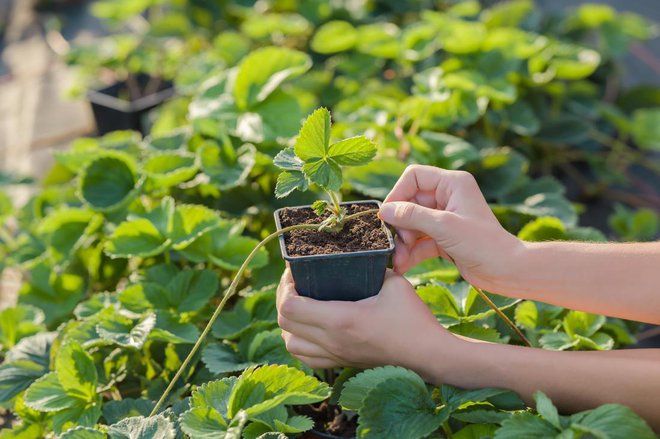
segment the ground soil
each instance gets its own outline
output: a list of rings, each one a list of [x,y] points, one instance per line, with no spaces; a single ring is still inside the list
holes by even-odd
[[[284,235],[287,253],[291,256],[300,256],[343,253],[370,250],[385,249],[389,247],[388,235],[383,224],[375,214],[369,214],[357,218],[346,223],[340,232],[334,232],[310,230],[295,230]],[[311,208],[285,208],[280,213],[280,219],[282,227],[300,224],[318,224],[330,214],[326,212],[319,217]],[[345,206],[349,215],[359,212],[379,207],[375,204],[351,204]]]
[[[339,406],[331,405],[325,401],[319,404],[300,406],[295,408],[297,413],[311,417],[315,423],[314,430],[341,438],[353,438],[356,436],[357,424],[357,416],[353,413],[345,413]],[[302,436],[303,439],[309,439],[321,437],[309,431]]]

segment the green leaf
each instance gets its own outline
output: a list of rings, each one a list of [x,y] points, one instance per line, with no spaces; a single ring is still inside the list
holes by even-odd
[[[237,234],[241,232],[235,230],[235,225],[228,222],[224,225],[221,221],[220,227],[214,229],[200,237],[182,251],[185,256],[191,260],[197,262],[204,262],[209,261],[216,265],[228,270],[237,270],[246,259],[248,255],[258,244],[257,240]],[[268,252],[262,247],[257,253],[249,265],[250,268],[256,268],[264,266],[268,263]]]
[[[657,151],[660,150],[660,108],[641,109],[637,110],[633,113],[632,124],[632,135],[637,145],[644,149]]]
[[[488,425],[476,425],[467,425],[458,431],[453,434],[452,439],[473,439],[492,438],[498,426],[490,424]]]
[[[174,215],[171,235],[172,245],[175,250],[183,249],[196,239],[212,230],[220,225],[218,213],[202,205],[190,204],[179,204],[176,208]]]
[[[552,217],[540,217],[528,223],[519,231],[518,236],[521,240],[534,242],[545,241],[563,240],[567,239],[566,228],[560,219]]]
[[[184,323],[179,320],[179,317],[168,312],[158,310],[156,313],[157,317],[156,322],[156,326],[152,331],[150,335],[150,339],[164,341],[170,343],[179,344],[183,343],[188,344],[195,343],[199,335],[199,330],[193,323]]]
[[[210,177],[211,183],[217,186],[221,190],[225,190],[243,185],[254,166],[256,158],[256,148],[250,144],[245,144],[234,151],[231,151],[231,156],[228,156],[221,146],[211,141],[206,141],[198,152],[204,173]],[[228,147],[233,149],[233,145]]]
[[[367,394],[363,402],[363,407],[359,410],[360,419],[357,436],[363,438],[384,438],[403,437],[413,439],[426,437],[438,428],[442,422],[441,418],[436,415],[434,402],[422,379],[410,370],[406,378],[390,378],[380,383]]]
[[[138,193],[141,183],[137,177],[136,166],[132,159],[127,154],[116,152],[106,152],[104,155],[91,161],[82,172],[79,190],[81,199],[95,211],[104,212],[111,212],[126,206]]]
[[[256,239],[251,238],[244,236],[232,236],[222,245],[214,248],[212,252],[208,255],[211,262],[225,269],[234,271],[239,269],[252,251],[259,243]],[[268,262],[268,254],[265,248],[262,247],[255,255],[248,265],[249,268],[257,268],[265,266]]]
[[[8,362],[0,365],[0,403],[6,404],[26,389],[36,380],[44,375],[47,371],[47,367],[27,360],[16,360],[18,361]]]
[[[281,169],[291,171],[300,171],[304,162],[299,158],[295,155],[295,151],[293,147],[287,147],[283,149],[274,157],[273,162],[274,165]]]
[[[114,258],[145,257],[157,255],[166,250],[171,244],[170,239],[162,235],[156,227],[149,220],[142,218],[132,220],[123,222],[116,228],[105,243],[105,252],[110,256]]]
[[[53,431],[57,433],[77,425],[85,427],[93,427],[97,422],[101,414],[101,399],[99,395],[94,401],[87,403],[78,400],[76,405],[66,410],[59,411],[53,415]]]
[[[37,411],[48,412],[63,410],[75,406],[80,400],[68,395],[62,385],[61,385],[55,372],[52,372],[45,375],[41,378],[35,381],[26,391],[24,398],[26,406]]]
[[[330,389],[327,384],[323,383],[299,370],[291,367],[279,365],[270,365],[246,370],[240,377],[233,391],[229,402],[228,415],[232,418],[236,416],[240,410],[244,410],[248,417],[254,417],[281,405],[292,405],[307,404],[320,401],[330,396]]]
[[[244,113],[237,117],[233,134],[245,141],[258,143],[271,142],[282,142],[282,139],[288,139],[295,135],[299,127],[299,122],[303,115],[298,99],[292,94],[277,89],[264,101],[256,105],[251,112]]]
[[[104,292],[95,294],[87,300],[78,304],[74,310],[74,315],[79,319],[83,319],[94,315],[102,310],[119,304],[119,300],[117,294],[113,293]]]
[[[508,419],[502,422],[502,427],[495,432],[494,439],[526,439],[549,438],[555,438],[560,432],[553,425],[534,415],[527,412],[516,413]]]
[[[121,400],[114,400],[108,401],[103,404],[103,416],[107,424],[113,424],[117,423],[123,419],[130,417],[143,416],[147,417],[150,413],[155,405],[154,401],[143,399],[125,398]]]
[[[222,379],[208,382],[198,387],[192,392],[190,404],[191,408],[204,408],[209,407],[214,409],[224,417],[227,417],[228,406],[230,397],[238,379],[237,377],[227,377]]]
[[[323,200],[316,200],[312,205],[311,207],[314,212],[318,215],[322,215],[326,210],[328,205],[327,201]]]
[[[228,428],[227,423],[217,411],[209,407],[203,408],[193,408],[183,413],[179,418],[181,428],[190,438],[211,439],[222,437],[225,438],[231,437],[226,433]]]
[[[86,401],[92,401],[96,396],[96,387],[98,379],[96,367],[92,358],[78,343],[71,341],[61,347],[55,361],[55,369],[60,385],[65,389],[66,393]]]
[[[385,366],[366,370],[351,378],[345,383],[339,399],[339,405],[346,409],[357,411],[364,407],[364,399],[369,392],[381,383],[388,380],[402,380],[404,381],[409,379],[416,382],[417,378],[410,378],[415,374],[408,370],[400,367],[390,366]]]
[[[275,191],[276,198],[284,198],[296,189],[302,192],[306,191],[309,186],[308,180],[302,172],[292,171],[284,171],[279,174],[277,180]]]
[[[198,169],[194,155],[182,153],[167,153],[152,154],[145,163],[143,167],[145,173],[153,183],[155,187],[162,188],[172,187],[189,180],[196,175]]]
[[[90,237],[103,223],[103,217],[95,213],[88,209],[76,208],[59,208],[48,215],[39,225],[36,232],[48,242],[49,251],[57,261],[66,260],[70,259],[76,251],[80,249]]]
[[[401,49],[399,39],[399,28],[395,25],[391,23],[375,23],[358,27],[357,32],[358,30],[357,50],[362,53],[380,58],[396,58],[399,54]]]
[[[239,108],[244,109],[251,108],[256,104],[263,101],[284,81],[298,76],[309,70],[312,64],[311,60],[307,54],[295,50],[282,47],[265,47],[253,51],[243,59],[239,66],[234,89],[234,96]]]
[[[322,159],[312,162],[307,162],[303,167],[303,173],[313,182],[325,189],[332,191],[339,191],[342,184],[342,171],[338,164],[333,159],[330,158],[326,159]]]
[[[467,390],[444,384],[441,388],[441,396],[446,406],[440,411],[450,413],[465,404],[472,404],[478,402],[489,402],[495,407],[507,410],[513,410],[525,408],[524,402],[513,392],[508,390],[495,388],[484,388]]]
[[[221,374],[241,371],[256,364],[250,361],[243,361],[238,353],[228,345],[220,343],[211,343],[202,351],[202,360],[210,371],[215,374]]]
[[[547,121],[542,125],[541,130],[536,134],[537,138],[543,141],[559,144],[576,144],[586,140],[590,137],[592,128],[589,122],[585,121],[582,117],[564,115],[556,119]]]
[[[501,343],[505,341],[497,329],[478,325],[472,322],[468,322],[455,325],[448,328],[452,333],[467,337],[474,339],[481,340],[493,343]]]
[[[594,409],[579,413],[571,416],[571,428],[576,431],[585,433],[594,437],[606,439],[623,438],[630,438],[651,439],[657,437],[645,421],[636,414],[630,408],[616,404],[606,404]]]
[[[538,311],[536,305],[533,301],[523,301],[516,307],[515,312],[515,320],[516,324],[525,328],[532,330],[537,328],[538,318]]]
[[[543,335],[539,340],[541,345],[544,349],[555,350],[565,350],[576,346],[580,340],[572,338],[567,334],[563,332],[551,332]]]
[[[330,54],[349,50],[355,46],[358,41],[358,33],[351,23],[339,20],[334,20],[326,23],[317,28],[316,32],[310,43],[311,48],[316,52],[324,54]]]
[[[157,415],[150,417],[142,417],[142,416],[126,418],[115,424],[109,426],[108,433],[110,439],[172,439],[176,438],[174,426],[168,419],[161,415]]]
[[[569,336],[573,337],[577,335],[589,337],[595,334],[602,326],[606,321],[605,316],[600,315],[596,315],[578,311],[571,311],[564,317],[563,324],[564,329]]]
[[[338,165],[345,166],[358,166],[367,164],[373,159],[376,154],[376,145],[370,140],[363,136],[355,136],[332,144],[326,154],[335,161]]]
[[[660,216],[654,210],[643,208],[633,210],[617,204],[615,207],[615,211],[608,220],[609,225],[626,241],[646,241],[653,240],[660,230]]]
[[[99,336],[103,339],[108,340],[122,347],[128,347],[141,350],[156,322],[156,314],[150,313],[137,322],[121,315],[114,315],[112,319],[104,321],[96,326],[96,330]]]
[[[58,439],[104,439],[108,436],[106,434],[100,431],[93,428],[88,427],[84,427],[78,426],[65,431],[65,432],[58,437]]]
[[[44,330],[43,323],[45,319],[44,313],[39,309],[30,305],[18,304],[17,306],[5,309],[0,312],[0,342],[3,349],[7,349],[12,347],[23,338],[30,336]]]
[[[241,298],[231,310],[227,310],[222,312],[219,318],[213,326],[212,332],[215,337],[222,339],[234,340],[241,337],[249,331],[260,331],[274,328],[277,324],[277,311],[275,305],[275,292],[274,288],[270,288],[263,291],[254,293],[246,297]]]
[[[327,156],[328,152],[330,138],[331,120],[330,112],[326,108],[322,107],[314,111],[306,120],[303,124],[294,147],[295,155],[305,162],[318,160]]]
[[[536,405],[536,409],[539,414],[545,420],[551,424],[558,429],[562,430],[561,421],[557,409],[552,402],[544,393],[540,391],[536,391],[534,394],[534,398]]]
[[[219,283],[217,275],[212,270],[195,270],[186,268],[181,271],[170,265],[158,265],[147,269],[147,280],[144,284],[144,291],[147,298],[155,307],[164,309],[171,308],[183,312],[191,312],[196,311],[203,307],[218,290]]]

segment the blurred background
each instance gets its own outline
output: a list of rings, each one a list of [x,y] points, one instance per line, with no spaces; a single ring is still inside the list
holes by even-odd
[[[222,22],[213,23],[213,16],[201,17],[202,29],[190,29],[190,23],[173,16],[153,17],[147,11],[132,17],[132,12],[144,10],[149,3],[183,5],[176,9],[202,14],[233,4],[249,5],[255,2],[244,1],[232,2],[217,0],[181,1],[108,0],[100,2],[89,0],[0,0],[0,169],[26,176],[40,176],[52,163],[53,158],[50,149],[65,148],[74,138],[95,133],[96,128],[89,102],[84,97],[84,92],[90,83],[112,83],[112,75],[102,78],[101,59],[75,59],[71,52],[77,47],[90,47],[100,55],[105,50],[112,51],[106,37],[111,34],[142,33],[149,19],[160,20],[165,32],[183,38],[189,38],[192,32],[200,32],[210,39],[222,31]],[[637,42],[621,61],[624,86],[647,84],[660,85],[660,38]],[[656,0],[608,0],[594,3],[609,5],[620,11],[635,12],[655,22],[660,21],[660,9]],[[567,0],[538,0],[535,4],[546,10],[565,11],[587,2]],[[186,58],[182,55],[177,61],[176,56],[172,62],[184,63]],[[174,44],[172,51],[182,50]],[[81,75],[79,70],[92,70]],[[485,1],[488,6],[497,1]],[[89,72],[95,81],[90,81]],[[353,1],[358,5],[365,2]]]
[[[477,20],[481,7],[498,7],[502,1],[355,0],[310,1],[280,0],[261,1],[195,0],[0,0],[0,183],[17,207],[25,203],[54,164],[53,152],[66,149],[77,139],[124,129],[163,134],[185,122],[187,107],[203,80],[226,67],[236,65],[244,54],[262,45],[280,45],[315,52],[314,63],[329,72],[338,67],[340,72],[332,86],[346,96],[360,75],[341,65],[340,56],[313,45],[321,25],[332,19],[345,19],[358,24],[389,21],[409,28],[425,9],[449,10],[466,21]],[[529,162],[530,177],[551,176],[564,184],[567,199],[576,204],[580,225],[596,227],[610,239],[645,240],[658,238],[660,203],[660,133],[660,41],[657,30],[660,13],[657,0],[613,0],[586,3],[567,0],[514,1],[490,15],[501,21],[511,19],[511,26],[543,35],[556,36],[594,49],[600,62],[592,63],[593,50],[564,54],[567,58],[576,57],[575,71],[555,80],[541,79],[537,88],[520,87],[519,96],[527,96],[532,107],[535,99],[558,98],[553,104],[542,103],[543,111],[550,109],[552,118],[533,117],[533,129],[505,127],[500,110],[508,96],[492,96],[494,111],[480,121],[462,121],[445,132],[473,141],[480,149],[479,135],[521,152]],[[401,86],[416,91],[409,59],[391,61],[386,53],[369,75],[386,84],[400,67]],[[331,106],[340,100],[308,82],[300,87],[301,108],[312,107],[313,102]],[[512,131],[514,135],[490,136],[488,123],[502,124],[502,132]],[[380,54],[366,50],[350,59],[357,64]],[[442,165],[442,158],[413,154],[408,158]],[[504,194],[488,188],[489,200],[506,201]],[[500,183],[477,175],[486,188]],[[506,157],[512,166],[519,156]],[[499,17],[520,12],[520,17]]]

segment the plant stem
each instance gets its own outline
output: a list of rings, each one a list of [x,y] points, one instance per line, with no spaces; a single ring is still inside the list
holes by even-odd
[[[482,299],[486,302],[488,306],[492,308],[499,317],[519,336],[525,345],[532,348],[532,344],[522,332],[491,300],[479,287],[472,286]]]
[[[451,439],[453,438],[453,434],[450,426],[448,421],[446,421],[442,423],[442,428],[447,438],[447,439]]]
[[[236,292],[237,287],[247,267],[259,250],[272,240],[283,234],[296,230],[311,229],[319,229],[320,224],[299,224],[283,228],[271,234],[258,243],[247,257],[239,269],[223,297],[192,349],[184,360],[162,395],[151,412],[149,416],[155,415],[164,403],[176,383],[180,378],[194,356],[198,351],[227,302]],[[346,222],[361,216],[372,213],[377,213],[379,209],[369,209],[369,210],[356,213],[345,217],[342,224]]]
[[[332,191],[327,191],[331,199],[333,206],[333,212],[338,216],[341,210],[340,202],[338,198],[336,193]]]

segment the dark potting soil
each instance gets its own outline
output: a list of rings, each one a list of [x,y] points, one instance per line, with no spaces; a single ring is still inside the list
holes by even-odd
[[[355,438],[357,429],[357,417],[354,413],[352,415],[342,411],[339,406],[329,404],[325,401],[319,404],[300,406],[295,408],[297,413],[311,417],[315,423],[314,430],[338,437],[343,438]],[[306,439],[316,438],[319,437],[312,432],[307,432],[302,437]]]
[[[345,253],[360,251],[385,249],[389,247],[388,236],[380,219],[374,214],[368,214],[346,222],[341,232],[335,232],[311,230],[296,230],[285,234],[284,238],[287,252],[290,256],[302,256],[328,254]],[[280,213],[280,220],[282,227],[300,224],[317,224],[329,216],[328,211],[319,217],[311,208],[285,208]],[[348,215],[371,209],[378,208],[377,204],[352,204],[345,205]]]

